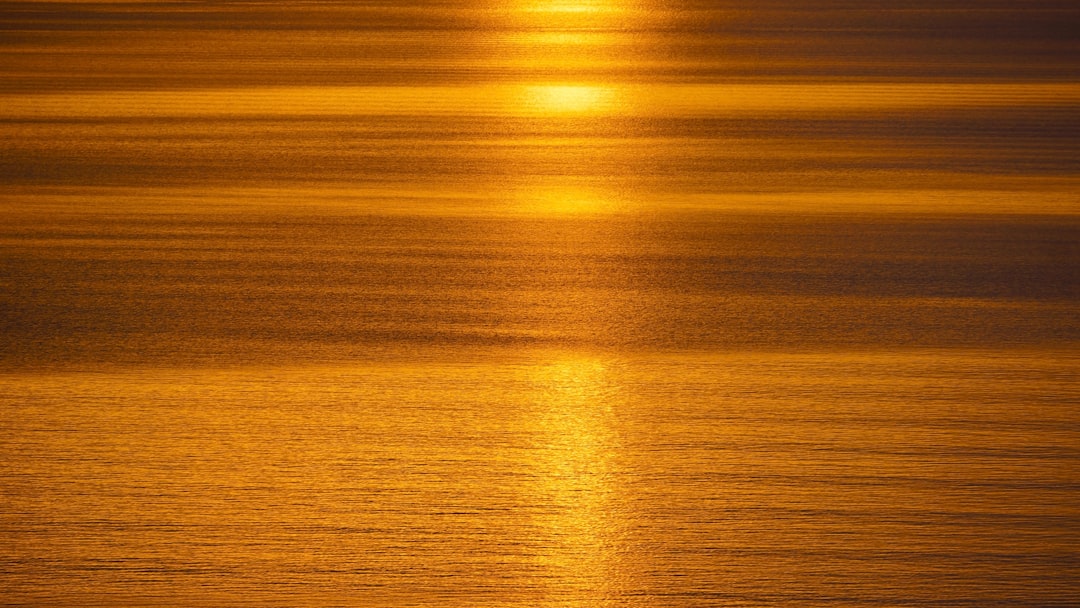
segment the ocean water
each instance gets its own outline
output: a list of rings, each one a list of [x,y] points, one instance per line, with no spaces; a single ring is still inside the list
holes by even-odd
[[[181,367],[12,375],[0,378],[4,408],[3,596],[14,605],[334,605],[652,606],[751,605],[1069,605],[1075,598],[1077,570],[1077,356],[1073,353],[960,350],[895,352],[606,354],[564,350],[504,353],[483,349],[446,357],[314,366]]]
[[[1077,76],[1079,10],[1067,2],[848,3],[844,2],[419,2],[402,3],[6,2],[0,12],[0,605],[51,606],[1072,606],[1080,595],[1080,85]]]

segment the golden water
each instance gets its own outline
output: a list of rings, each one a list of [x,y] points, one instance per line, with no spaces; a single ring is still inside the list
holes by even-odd
[[[917,4],[814,2],[418,2],[406,3],[7,3],[0,15],[0,604],[47,606],[911,606],[1072,605],[1080,593],[1080,246],[1076,8],[1065,2]]]

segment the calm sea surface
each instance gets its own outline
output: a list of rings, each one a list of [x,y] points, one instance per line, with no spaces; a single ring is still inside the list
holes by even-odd
[[[9,2],[0,6],[0,606],[504,606],[508,607],[885,606],[1075,606],[1080,596],[1080,163],[1080,13],[1072,2],[966,2],[702,1],[467,2],[420,0],[405,3]]]

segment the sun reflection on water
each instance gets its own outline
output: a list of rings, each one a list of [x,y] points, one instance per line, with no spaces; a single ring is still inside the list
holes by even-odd
[[[625,210],[619,199],[613,194],[600,189],[561,184],[556,181],[539,178],[531,180],[517,189],[513,198],[514,202],[513,211],[533,215],[556,216],[581,216],[601,214],[614,214]]]
[[[524,12],[543,19],[559,15],[596,15],[608,13],[619,12],[619,6],[604,0],[580,0],[576,2],[556,1],[531,2],[523,7]]]
[[[619,107],[619,95],[614,87],[582,84],[538,84],[523,86],[524,104],[527,109],[538,114],[548,115],[593,114],[607,113]]]
[[[539,514],[539,532],[546,537],[540,561],[556,580],[591,591],[593,599],[609,597],[617,591],[613,587],[619,580],[617,559],[620,545],[619,511],[614,504],[618,491],[615,459],[619,439],[612,425],[619,393],[608,365],[600,360],[578,356],[566,356],[531,371],[537,397],[536,429],[540,458],[536,465],[536,504],[547,505]]]

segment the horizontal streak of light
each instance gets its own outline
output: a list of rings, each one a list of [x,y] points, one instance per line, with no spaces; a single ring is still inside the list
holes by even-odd
[[[1067,178],[1005,181],[998,190],[987,185],[981,175],[976,181],[947,188],[860,188],[799,192],[758,192],[695,193],[635,190],[628,200],[626,191],[563,188],[557,183],[534,183],[513,191],[493,190],[482,182],[471,188],[433,189],[414,186],[387,188],[358,186],[350,183],[326,183],[315,189],[298,186],[252,187],[110,187],[62,186],[25,188],[11,185],[0,194],[0,215],[102,213],[103,208],[121,216],[132,213],[151,214],[249,213],[254,210],[265,213],[305,215],[315,210],[322,215],[369,213],[375,211],[383,215],[442,216],[563,214],[585,211],[600,213],[721,210],[758,213],[835,212],[986,214],[1029,214],[1080,215],[1076,201],[1077,179]],[[570,200],[554,205],[556,196],[571,194]]]
[[[636,116],[689,115],[749,115],[1010,107],[1069,106],[1080,104],[1080,83],[1001,84],[937,83],[651,85],[542,84],[455,86],[262,87],[205,89],[113,91],[0,95],[0,118],[52,118],[185,116],[392,115],[460,115],[539,116],[569,114],[594,114]],[[562,105],[543,101],[550,96],[536,94],[548,88],[558,97],[570,97],[574,103]],[[589,105],[589,98],[604,99],[603,103]]]

